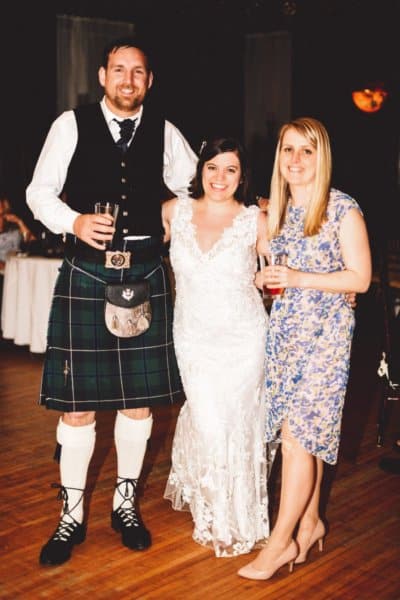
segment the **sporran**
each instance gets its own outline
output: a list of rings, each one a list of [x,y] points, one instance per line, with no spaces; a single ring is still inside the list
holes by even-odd
[[[149,282],[145,280],[129,283],[107,284],[105,288],[105,323],[108,330],[114,335],[122,338],[139,336],[150,328],[152,317],[152,313],[150,301],[150,286]]]

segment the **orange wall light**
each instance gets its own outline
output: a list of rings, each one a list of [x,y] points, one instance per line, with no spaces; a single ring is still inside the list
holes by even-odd
[[[388,94],[383,88],[379,88],[371,89],[367,88],[362,90],[352,92],[352,97],[353,101],[357,108],[364,112],[371,113],[376,112],[380,110]]]

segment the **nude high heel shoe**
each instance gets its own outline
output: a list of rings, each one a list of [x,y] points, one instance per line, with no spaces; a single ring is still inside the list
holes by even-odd
[[[259,580],[266,580],[272,577],[277,570],[286,564],[289,564],[289,573],[293,572],[293,566],[298,553],[298,548],[296,542],[292,540],[286,550],[274,561],[273,561],[268,570],[260,570],[254,567],[252,562],[240,569],[237,573],[240,576],[248,579]]]
[[[318,542],[318,547],[320,552],[324,551],[323,550],[323,546],[324,538],[326,531],[324,523],[319,519],[311,536],[307,547],[303,548],[299,542],[299,540],[297,537],[297,542],[300,549],[300,552],[295,560],[295,564],[300,564],[305,562],[307,558],[308,553],[312,547]]]

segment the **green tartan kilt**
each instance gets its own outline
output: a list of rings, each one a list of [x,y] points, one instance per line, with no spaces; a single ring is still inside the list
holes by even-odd
[[[40,398],[40,403],[48,408],[67,412],[138,408],[171,403],[180,396],[181,384],[172,341],[172,303],[167,268],[159,259],[136,265],[124,270],[124,282],[128,283],[142,278],[150,273],[151,303],[153,316],[150,328],[140,336],[128,338],[118,338],[108,331],[104,322],[104,308],[105,284],[95,278],[111,283],[120,283],[122,270],[106,269],[105,266],[75,259],[64,259],[59,273],[55,288],[49,321],[47,345]]]

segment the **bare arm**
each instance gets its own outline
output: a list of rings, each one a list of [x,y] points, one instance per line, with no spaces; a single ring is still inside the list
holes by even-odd
[[[257,234],[256,249],[258,255],[267,256],[269,249],[269,245],[267,237],[267,216],[265,212],[260,210],[258,217],[257,226]],[[263,271],[257,271],[255,275],[254,283],[258,289],[263,290]]]
[[[165,244],[171,239],[170,230],[170,225],[172,217],[174,213],[175,207],[177,202],[177,198],[173,198],[163,203],[162,208],[162,221],[164,229],[164,236],[163,240]]]
[[[260,210],[258,217],[257,226],[257,235],[256,250],[259,255],[267,255],[269,249],[269,245],[267,237],[267,215]]]
[[[352,208],[343,218],[340,228],[339,237],[342,254],[345,266],[345,270],[328,273],[311,273],[298,271],[284,266],[267,267],[264,272],[264,281],[267,287],[296,287],[308,289],[313,289],[337,293],[353,292],[362,293],[368,290],[371,279],[371,260],[369,242],[365,222],[358,210]]]

